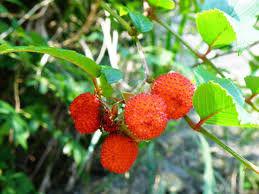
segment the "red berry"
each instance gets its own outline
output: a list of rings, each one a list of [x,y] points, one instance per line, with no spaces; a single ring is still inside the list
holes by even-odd
[[[113,132],[117,130],[118,130],[118,124],[114,121],[114,117],[112,113],[110,112],[112,111],[106,110],[104,113],[102,120],[102,126],[105,131],[109,132]]]
[[[151,139],[157,137],[165,130],[167,122],[166,105],[162,98],[156,95],[146,94],[143,93],[135,96],[129,99],[125,107],[125,121],[131,133],[137,138],[141,140],[146,140]]]
[[[75,127],[79,133],[86,134],[90,134],[95,132],[100,126],[100,119],[98,115],[95,114],[97,113],[92,113],[88,112],[90,113],[83,113],[74,120],[75,123]]]
[[[151,92],[150,93],[155,94],[163,98],[166,103],[168,116],[171,119],[178,119],[184,116],[189,112],[192,107],[192,99],[194,91],[194,85],[187,78],[182,75],[178,73],[170,73],[160,76],[154,81]]]
[[[71,104],[69,108],[70,110],[71,116],[75,123],[75,128],[81,133],[92,133],[96,131],[100,126],[100,112],[101,104],[98,98],[94,95],[90,93],[84,93],[75,98]]]
[[[136,142],[135,142],[130,138],[120,134],[110,134],[104,141],[101,148],[101,163],[104,168],[110,171],[115,173],[120,174],[127,172],[131,167],[136,159],[138,154],[138,146]]]

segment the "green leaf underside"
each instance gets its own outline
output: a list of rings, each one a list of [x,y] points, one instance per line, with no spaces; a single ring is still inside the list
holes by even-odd
[[[197,14],[196,20],[196,24],[199,32],[202,37],[203,40],[212,48],[216,48],[231,44],[232,42],[236,40],[236,34],[227,18],[222,11],[221,11],[217,9],[212,9],[214,10],[208,10]]]
[[[173,0],[148,0],[148,1],[151,5],[155,7],[159,7],[167,10],[171,10],[175,8],[175,4]]]
[[[15,52],[31,52],[44,54],[48,54],[54,57],[65,60],[74,64],[89,74],[93,77],[97,77],[100,76],[101,71],[101,67],[98,65],[92,60],[86,57],[85,56],[74,51],[64,49],[49,47],[45,47],[25,46],[11,46],[4,44],[5,45],[0,45],[0,54],[10,53]]]
[[[259,92],[259,76],[249,76],[245,77],[245,80],[247,88],[249,88],[252,92],[254,94],[258,94]]]
[[[246,112],[233,98],[228,92],[227,90],[220,86],[221,85],[213,81],[209,81],[200,85],[195,92],[193,99],[193,104],[195,109],[199,115],[201,119],[211,116],[206,122],[208,124],[227,126],[259,127],[259,124],[254,121]]]
[[[150,22],[150,19],[140,13],[136,12],[129,12],[129,15],[131,19],[133,24],[139,32],[140,32],[144,33],[152,30],[153,28],[153,24],[151,20]]]
[[[207,71],[203,66],[198,66],[200,67],[195,68],[194,72],[196,80],[198,85],[211,81],[213,81],[216,83],[220,84],[221,86],[222,87],[228,91],[228,92],[240,106],[244,106],[245,102],[242,91],[234,84],[232,80],[225,78],[219,78],[215,75]]]
[[[101,66],[102,68],[101,72],[103,73],[101,74],[104,74],[109,84],[111,84],[116,83],[123,78],[123,74],[120,70],[112,68],[113,67],[107,66]]]

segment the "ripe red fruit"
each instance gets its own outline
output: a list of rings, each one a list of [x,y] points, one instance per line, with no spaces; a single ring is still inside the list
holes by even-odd
[[[178,119],[182,117],[188,113],[192,107],[192,99],[194,91],[194,85],[187,78],[182,75],[178,73],[170,73],[160,76],[154,81],[151,92],[150,93],[155,94],[163,98],[166,103],[168,116],[171,119]]]
[[[120,174],[127,172],[131,167],[136,159],[138,154],[138,146],[136,142],[135,142],[130,138],[120,134],[110,134],[104,141],[101,148],[101,163],[104,168],[112,172]]]
[[[135,96],[129,99],[125,107],[125,121],[131,133],[137,138],[141,140],[146,140],[154,138],[159,136],[163,132],[166,127],[167,121],[168,121],[166,111],[166,105],[162,98],[156,95],[146,94],[143,93]]]
[[[113,132],[117,130],[118,130],[118,125],[114,120],[114,115],[110,112],[112,111],[106,110],[103,115],[102,122],[102,126],[105,131],[109,132]]]
[[[75,123],[75,128],[81,133],[92,133],[96,131],[100,126],[100,112],[101,104],[98,98],[94,95],[90,93],[84,93],[75,98],[71,104],[69,108],[70,110],[71,116]]]

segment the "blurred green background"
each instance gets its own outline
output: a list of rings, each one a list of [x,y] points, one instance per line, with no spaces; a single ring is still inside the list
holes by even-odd
[[[72,193],[79,194],[83,193],[142,194],[194,194],[201,193],[206,194],[259,193],[259,176],[252,172],[246,171],[241,164],[222,150],[216,145],[191,130],[183,120],[170,122],[165,133],[159,138],[153,141],[142,143],[138,159],[129,173],[122,175],[111,174],[102,168],[99,161],[100,143],[102,139],[99,132],[92,135],[79,135],[75,130],[68,112],[68,106],[75,97],[81,93],[88,91],[93,91],[93,86],[89,77],[76,67],[64,61],[55,59],[47,55],[24,53],[0,55],[0,194],[17,194],[44,193],[56,194]],[[98,64],[109,65],[123,72],[123,80],[112,86],[119,91],[130,92],[139,85],[144,78],[144,71],[135,44],[125,30],[114,20],[109,18],[107,13],[98,6],[99,1],[79,0],[0,0],[0,44],[7,42],[13,45],[21,45],[52,46],[74,50],[94,59]],[[153,30],[140,36],[140,40],[143,46],[147,61],[154,77],[173,70],[184,74],[194,81],[193,68],[199,61],[170,34],[156,24]],[[259,62],[259,46],[258,41],[239,55],[231,46],[211,52],[209,56],[230,77],[241,87],[245,85],[243,77],[258,72]],[[197,0],[178,0],[174,11],[165,11],[159,10],[159,16],[192,45],[201,51],[205,51],[206,46],[202,42],[195,25],[195,13],[200,12],[206,2]],[[259,164],[259,131],[255,129],[245,129],[226,127],[209,127],[212,131],[229,145],[256,164]],[[143,1],[127,1],[111,0],[109,2],[112,8],[123,14],[123,5],[132,10],[143,12]],[[255,103],[259,104],[259,99],[255,99]],[[249,94],[249,91],[244,89],[244,93]],[[246,109],[251,112],[251,106]],[[129,16],[124,16],[127,21]]]

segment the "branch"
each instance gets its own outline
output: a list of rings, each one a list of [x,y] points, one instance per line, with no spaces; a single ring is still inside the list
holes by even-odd
[[[216,143],[221,147],[227,152],[230,154],[242,163],[249,169],[253,171],[258,174],[259,174],[259,167],[256,166],[242,156],[240,155],[224,143],[214,135],[205,129],[204,127],[200,126],[198,132],[202,133],[202,134]],[[193,128],[193,125],[191,124],[195,123],[187,116],[184,117],[184,118],[191,128]]]

